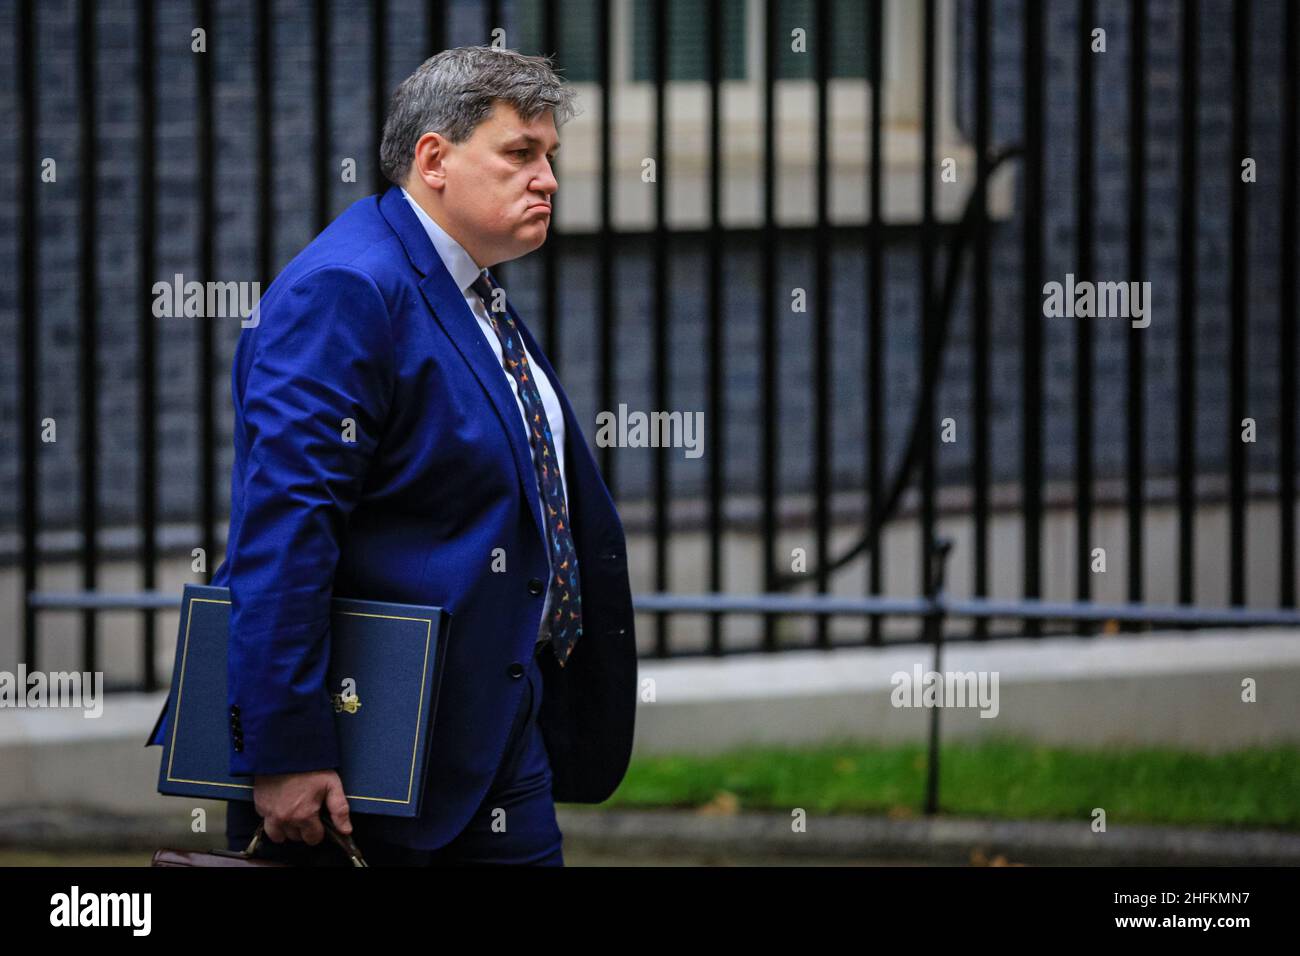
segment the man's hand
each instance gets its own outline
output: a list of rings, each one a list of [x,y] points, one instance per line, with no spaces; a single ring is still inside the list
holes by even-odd
[[[349,809],[340,778],[334,769],[254,776],[254,803],[256,811],[263,819],[266,834],[276,844],[287,839],[318,845],[325,835],[320,813],[322,802],[328,808],[333,825],[343,834],[351,834]]]

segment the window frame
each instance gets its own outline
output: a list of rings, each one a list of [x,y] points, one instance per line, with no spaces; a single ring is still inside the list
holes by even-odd
[[[882,219],[888,224],[911,224],[921,221],[920,183],[923,7],[912,0],[885,0]],[[641,179],[643,160],[653,157],[654,83],[632,80],[634,13],[631,0],[614,0],[612,12],[613,224],[617,230],[639,231],[653,227],[653,189]],[[746,0],[746,78],[721,81],[723,186],[722,225],[729,228],[751,228],[761,223],[763,76],[763,0]],[[670,228],[701,228],[707,224],[709,100],[708,81],[674,80],[666,83],[665,96],[671,146],[666,221]],[[863,78],[833,78],[828,81],[831,181],[830,221],[835,225],[864,224],[872,219],[868,201],[870,80]],[[806,226],[815,222],[816,80],[777,78],[774,92],[779,123],[776,218],[780,226]],[[956,0],[937,0],[936,87],[935,217],[940,222],[959,219],[974,181],[974,151],[956,126]],[[562,196],[556,200],[556,226],[567,232],[584,233],[598,228],[599,160],[599,84],[574,82],[582,112],[559,132],[566,145],[558,167]],[[1011,176],[998,174],[989,186],[989,215],[1003,220],[1012,214]],[[956,160],[958,183],[938,183],[939,165],[948,156]]]

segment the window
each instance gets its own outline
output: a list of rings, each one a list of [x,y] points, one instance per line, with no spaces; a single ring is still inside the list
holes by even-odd
[[[605,0],[570,0],[560,5],[556,18],[557,41],[555,50],[542,50],[543,5],[541,0],[518,0],[514,6],[515,19],[509,44],[512,48],[528,54],[555,54],[555,66],[568,83],[598,83],[599,79],[598,3]]]
[[[709,29],[701,20],[702,0],[659,0],[658,10],[668,12],[668,80],[707,81]],[[598,0],[563,5],[557,17],[558,41],[556,53],[557,64],[569,82],[598,82]],[[870,45],[867,35],[867,4],[861,0],[832,0],[832,78],[867,78]],[[746,27],[746,15],[763,16],[762,3],[756,7],[747,0],[722,0],[723,56],[723,80],[760,79],[749,74],[747,59],[749,38]],[[631,78],[635,82],[653,82],[653,18],[655,4],[648,0],[632,0]],[[515,7],[517,19],[512,30],[522,52],[541,52],[543,0],[519,0]],[[815,42],[815,0],[778,0],[778,22],[784,39],[798,26],[806,30],[810,45]],[[815,79],[814,59],[793,51],[785,41],[777,69],[777,79]]]
[[[833,0],[831,12],[832,35],[830,77],[866,79],[869,74],[870,44],[867,32],[867,4],[861,0]],[[791,50],[791,33],[797,27],[805,30],[810,49],[816,35],[816,15],[813,0],[780,0],[777,5],[777,22],[782,41],[777,70],[777,79],[816,79],[816,69],[813,57]]]
[[[701,4],[698,0],[660,0],[659,9],[668,9],[668,80],[707,81],[709,28],[700,22]],[[832,0],[833,48],[830,76],[838,78],[866,78],[868,66],[866,35],[867,9],[862,0]],[[756,10],[745,0],[722,0],[724,80],[762,79],[748,74],[746,59],[748,38],[745,26],[746,13],[764,15],[761,3]],[[632,81],[653,82],[653,3],[649,0],[632,0]],[[813,0],[778,0],[777,11],[781,35],[788,38],[796,27],[803,27],[811,44],[815,36],[815,12]],[[783,43],[777,70],[777,79],[814,78],[816,69],[811,58],[791,50],[789,43]]]
[[[660,0],[659,8],[669,12],[667,36],[668,62],[667,78],[671,81],[707,81],[710,34],[709,26],[701,19],[702,5],[698,0]],[[721,4],[723,15],[723,79],[738,80],[744,78],[746,45],[745,24],[745,0],[724,0]],[[632,8],[632,81],[653,82],[654,24],[652,18],[654,5],[646,0],[634,0]]]
[[[615,228],[638,231],[653,224],[654,181],[667,185],[666,217],[670,228],[698,228],[707,222],[709,155],[708,25],[699,0],[660,0],[659,9],[668,13],[666,111],[667,156],[654,163],[653,6],[645,0],[566,0],[560,5],[557,67],[577,87],[579,114],[560,132],[565,148],[557,167],[562,187],[556,203],[556,226],[579,233],[598,227],[600,96],[597,74],[599,43],[608,43],[612,74],[613,216]],[[882,83],[883,220],[890,223],[916,222],[921,210],[922,47],[924,7],[915,0],[882,0],[883,61],[869,62],[868,5],[862,0],[833,0],[828,91],[830,218],[835,224],[863,224],[873,216],[867,200],[871,82]],[[727,227],[757,226],[762,218],[765,0],[721,0],[723,24],[722,143],[722,222]],[[778,0],[776,15],[780,36],[775,105],[778,121],[776,218],[780,225],[803,226],[815,221],[816,171],[816,29],[814,0]],[[936,190],[936,217],[943,222],[959,218],[974,179],[974,155],[955,124],[957,0],[936,0],[936,164],[949,157],[956,161],[959,187]],[[518,50],[539,52],[541,0],[516,0]],[[989,186],[990,215],[1001,218],[1011,214],[1011,177],[1000,173]],[[611,36],[598,37],[598,3],[610,2]],[[808,53],[791,50],[791,30],[805,28]],[[652,161],[660,178],[649,180],[643,175]]]

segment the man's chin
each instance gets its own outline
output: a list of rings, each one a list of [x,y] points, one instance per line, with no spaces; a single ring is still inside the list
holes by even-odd
[[[522,239],[505,255],[495,262],[508,262],[525,256],[535,251],[544,244],[546,236],[544,234],[539,238],[533,237]]]

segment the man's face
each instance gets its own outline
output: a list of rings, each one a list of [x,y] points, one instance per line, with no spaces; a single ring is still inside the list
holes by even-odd
[[[545,111],[531,122],[524,122],[512,106],[498,100],[489,118],[479,124],[469,139],[459,145],[444,141],[442,208],[449,221],[443,225],[482,267],[521,257],[543,245],[551,219],[551,196],[559,187],[551,167],[559,143],[551,111]]]

